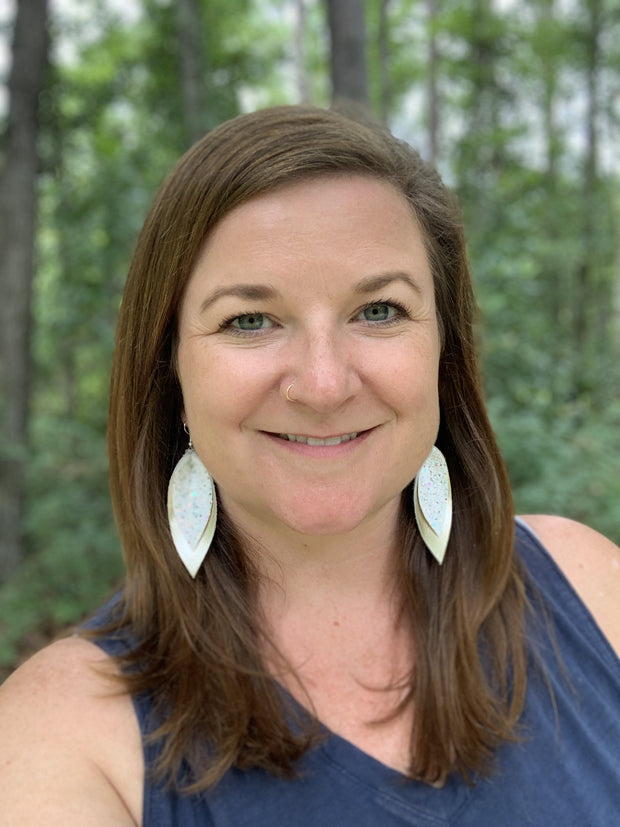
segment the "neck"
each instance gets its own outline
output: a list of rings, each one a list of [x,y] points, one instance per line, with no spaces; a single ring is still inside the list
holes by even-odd
[[[386,596],[394,593],[397,580],[398,545],[396,538],[398,507],[391,506],[378,512],[356,528],[343,534],[301,534],[281,524],[270,526],[246,516],[242,522],[230,514],[233,520],[253,541],[256,565],[260,576],[261,588],[260,600],[263,605],[285,603],[299,610],[323,597],[340,602],[358,602],[368,608],[376,602],[385,604]]]
[[[301,535],[282,529],[270,532],[263,525],[251,526],[247,521],[241,526],[256,542],[255,560],[259,574],[260,621],[265,631],[263,657],[273,675],[304,705],[311,709],[334,731],[352,735],[343,722],[343,708],[357,710],[363,720],[379,720],[394,712],[395,705],[401,701],[413,661],[413,643],[398,584],[398,547],[396,530],[398,513],[397,508],[377,514],[356,529],[341,535]]]

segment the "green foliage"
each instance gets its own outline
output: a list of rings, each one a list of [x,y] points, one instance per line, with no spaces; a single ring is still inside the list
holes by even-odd
[[[0,674],[14,661],[21,647],[39,644],[39,638],[32,639],[33,631],[48,637],[73,624],[99,604],[122,578],[122,561],[118,541],[115,534],[107,490],[106,452],[101,430],[70,420],[61,421],[54,414],[35,417],[32,440],[39,448],[30,458],[29,473],[31,498],[27,526],[33,550],[13,580],[0,588]]]
[[[560,18],[552,0],[530,3],[519,21],[491,20],[495,42],[506,36],[513,42],[516,61],[508,51],[482,48],[485,32],[458,25],[465,63],[484,53],[485,67],[468,74],[465,110],[474,114],[457,142],[455,169],[464,210],[476,288],[484,322],[483,351],[489,408],[509,470],[518,510],[556,512],[582,520],[615,538],[620,539],[618,401],[620,394],[620,340],[617,319],[617,179],[600,171],[600,124],[596,121],[582,125],[591,137],[583,148],[575,146],[557,113],[584,62],[584,45],[597,39],[596,31],[573,30],[574,20]],[[604,116],[596,98],[589,97],[588,106],[599,120]],[[514,115],[533,106],[541,114],[539,120]],[[594,87],[582,80],[582,106]],[[609,62],[601,52],[598,70],[602,77]],[[507,71],[511,60],[518,73]]]
[[[581,400],[551,409],[549,394],[541,387],[532,388],[527,403],[515,409],[506,398],[491,397],[489,407],[501,448],[508,463],[517,509],[521,513],[556,513],[585,522],[620,543],[620,516],[617,509],[620,498],[620,476],[618,472],[618,458],[620,450],[620,404],[616,403],[604,412],[594,409]]]

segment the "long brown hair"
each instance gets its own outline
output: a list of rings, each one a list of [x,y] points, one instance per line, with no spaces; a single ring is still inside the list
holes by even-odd
[[[256,575],[247,550],[252,538],[243,538],[223,513],[210,551],[195,581],[189,579],[174,550],[167,522],[166,493],[170,473],[187,444],[181,423],[181,394],[174,363],[177,315],[183,291],[207,234],[222,217],[241,202],[288,183],[333,174],[362,174],[390,182],[405,195],[421,227],[432,267],[443,346],[439,379],[441,422],[437,443],[448,460],[453,488],[454,510],[452,536],[441,568],[427,554],[416,529],[409,490],[404,492],[401,524],[402,578],[417,654],[409,697],[415,701],[415,723],[411,741],[411,775],[433,783],[455,770],[466,776],[487,770],[495,746],[511,736],[525,696],[526,663],[523,627],[524,587],[513,553],[513,506],[506,474],[483,403],[473,335],[475,306],[460,214],[451,192],[412,149],[381,128],[332,111],[304,106],[274,108],[239,117],[214,129],[185,154],[164,183],[146,219],[132,262],[120,312],[112,377],[109,428],[111,490],[128,572],[117,624],[130,626],[136,645],[122,663],[128,690],[151,693],[159,717],[162,754],[159,771],[175,780],[184,766],[190,790],[213,785],[229,767],[261,767],[282,775],[294,774],[296,760],[313,741],[312,727],[292,723],[278,685],[264,668],[260,654],[264,646],[256,601]]]

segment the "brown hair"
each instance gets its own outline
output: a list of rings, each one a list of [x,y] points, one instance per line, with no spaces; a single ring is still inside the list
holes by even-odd
[[[513,507],[506,474],[483,404],[473,336],[474,302],[459,209],[449,191],[413,150],[381,128],[312,106],[275,108],[241,116],[214,129],[185,154],[164,183],[146,219],[131,265],[120,313],[112,378],[109,427],[111,490],[128,572],[117,625],[130,625],[137,645],[123,661],[128,690],[151,693],[161,725],[157,733],[163,748],[159,771],[177,781],[181,767],[191,768],[184,779],[193,790],[213,785],[229,767],[260,766],[280,775],[294,774],[296,761],[313,740],[312,728],[291,724],[280,690],[261,662],[262,640],[256,597],[256,576],[246,551],[249,544],[222,513],[209,554],[195,581],[189,579],[174,550],[167,522],[166,493],[169,477],[187,442],[181,426],[181,394],[174,364],[177,313],[186,283],[207,234],[226,213],[245,200],[291,182],[333,174],[363,174],[390,182],[405,195],[422,229],[433,273],[443,345],[439,381],[441,423],[437,443],[449,461],[454,503],[453,530],[445,560],[441,568],[429,557],[418,535],[407,490],[403,495],[401,532],[403,581],[417,653],[409,698],[415,699],[415,723],[411,741],[411,775],[433,783],[455,770],[466,776],[487,770],[495,746],[511,736],[525,696],[526,664],[523,625],[524,587],[513,553]]]

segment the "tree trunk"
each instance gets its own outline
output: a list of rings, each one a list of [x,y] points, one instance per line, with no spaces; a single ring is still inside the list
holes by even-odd
[[[306,34],[306,7],[305,0],[295,0],[295,28],[294,49],[295,71],[298,102],[311,102],[310,85],[306,68],[306,52],[305,48]]]
[[[203,19],[199,0],[176,0],[175,4],[178,44],[179,66],[183,117],[186,137],[189,144],[192,144],[204,135],[207,126],[206,64]]]
[[[363,0],[327,0],[327,8],[331,47],[332,100],[346,100],[355,102],[365,107],[369,104],[366,52],[366,32]]]
[[[557,197],[558,183],[558,163],[560,142],[558,131],[556,114],[558,91],[558,64],[556,47],[553,43],[553,48],[540,51],[540,64],[543,95],[542,100],[542,121],[546,160],[544,173],[547,198],[552,202]],[[559,228],[555,211],[547,208],[545,215],[545,235],[550,243],[551,253],[546,253],[543,262],[543,270],[545,283],[549,284],[548,299],[551,319],[555,330],[559,331],[561,327],[561,313],[563,304],[569,291],[564,272],[557,265],[555,249],[558,242]],[[545,33],[551,32],[556,13],[555,0],[543,0],[540,5],[539,24]],[[563,342],[563,337],[558,336],[557,342]]]
[[[476,0],[471,5],[467,22],[466,37],[468,56],[461,69],[467,74],[469,82],[468,98],[464,110],[466,128],[459,147],[459,185],[463,201],[467,206],[467,217],[470,236],[483,240],[488,233],[494,234],[497,214],[496,202],[497,192],[495,185],[502,171],[505,142],[498,139],[500,133],[499,114],[501,93],[497,76],[499,49],[496,21],[492,0]]]
[[[381,122],[386,125],[388,125],[392,101],[392,88],[389,61],[390,55],[390,40],[389,7],[392,0],[380,0],[379,15],[378,42],[379,64],[379,79],[380,91],[379,110]]]
[[[437,0],[427,0],[428,40],[428,59],[427,82],[429,152],[428,161],[434,166],[437,162],[439,147],[439,106],[438,73],[439,56],[436,31],[438,10],[437,5]]]
[[[9,99],[8,123],[3,139],[4,156],[0,176],[0,270],[2,281],[2,300],[0,304],[0,384],[3,394],[0,404],[1,427],[0,460],[0,580],[10,574],[22,559],[24,552],[22,521],[25,492],[25,471],[30,368],[29,344],[31,292],[33,278],[36,205],[38,110],[38,104],[47,62],[47,0],[19,0],[15,19],[11,70],[8,83]]]
[[[578,391],[589,391],[589,365],[591,337],[589,310],[596,299],[598,254],[596,232],[597,192],[599,143],[598,138],[600,63],[600,40],[602,32],[601,0],[590,0],[586,5],[588,13],[588,26],[586,48],[586,139],[582,191],[582,257],[576,271],[576,281],[574,317],[575,321],[574,335],[577,357],[575,383]],[[604,330],[597,330],[594,335],[599,339],[604,337]]]

